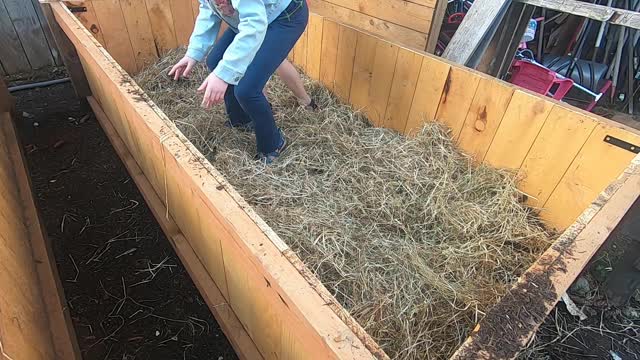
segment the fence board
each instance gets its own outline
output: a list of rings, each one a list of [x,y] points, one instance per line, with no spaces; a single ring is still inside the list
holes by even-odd
[[[32,68],[37,69],[55,65],[54,59],[50,50],[43,30],[33,5],[30,1],[20,0],[1,0],[4,4],[26,55]]]
[[[322,60],[321,56],[322,52],[323,21],[323,18],[315,14],[310,14],[309,22],[307,31],[308,33],[307,38],[308,44],[306,64],[307,71],[307,75],[315,80],[319,80],[320,76],[320,68]]]
[[[514,94],[512,99],[486,156],[484,162],[498,168],[519,169],[540,131],[553,107],[553,103],[523,91],[517,90]]]
[[[132,47],[131,40],[120,4],[120,0],[102,0],[93,2],[96,17],[102,29],[105,46],[109,52],[120,65],[129,72],[134,73],[138,70],[137,68],[135,55]]]
[[[125,24],[130,35],[130,39],[134,54],[137,68],[141,69],[158,59],[158,54],[155,45],[154,36],[147,10],[144,2],[137,0],[120,0],[120,3],[124,17]]]
[[[3,51],[0,51],[0,61],[2,64],[5,71],[10,74],[31,70],[31,66],[23,49],[8,12],[3,2],[0,1],[0,47]]]
[[[349,27],[341,26],[339,34],[338,53],[336,61],[335,84],[334,90],[335,94],[346,102],[348,102],[350,94],[352,78],[354,60],[357,43],[357,31]]]
[[[407,121],[416,90],[417,83],[422,63],[422,56],[412,51],[404,49],[400,49],[398,53],[391,89],[389,94],[386,112],[384,116],[383,126],[397,131],[403,133],[406,127]]]
[[[480,76],[463,68],[452,66],[445,84],[436,116],[436,120],[443,123],[450,128],[453,139],[457,140],[461,131],[480,81]]]
[[[322,57],[320,72],[320,81],[329,89],[333,89],[336,70],[337,51],[340,27],[338,24],[325,18],[323,26],[323,34],[321,51]],[[296,55],[294,50],[294,60]]]
[[[160,54],[161,55],[171,50],[176,48],[178,44],[171,7],[166,4],[164,0],[143,0],[145,1],[154,35],[156,45]]]
[[[379,126],[383,123],[386,112],[389,96],[391,89],[394,73],[393,69],[395,69],[399,50],[399,47],[383,40],[378,40],[373,67],[371,83],[369,90],[368,103],[365,112],[370,120],[374,125]]]
[[[92,34],[99,42],[101,45],[106,47],[106,44],[97,17],[94,7],[91,1],[70,1],[69,4],[75,6],[82,6],[86,7],[87,11],[85,12],[76,13],[76,16],[81,22]]]
[[[426,46],[427,34],[387,21],[356,11],[321,0],[312,0],[309,2],[311,11],[329,17],[338,21],[381,36],[397,43],[419,49],[424,49]]]
[[[404,133],[410,134],[419,129],[425,121],[432,121],[436,120],[436,115],[440,101],[451,67],[449,64],[440,61],[430,56],[425,56],[423,59],[415,93]]]
[[[187,46],[189,42],[190,36],[194,28],[195,18],[191,7],[190,0],[171,0],[171,10],[173,14],[173,19],[177,42],[181,46]]]
[[[38,18],[39,24],[43,31],[47,41],[47,45],[53,57],[55,65],[59,66],[63,65],[61,57],[55,45],[55,41],[47,23],[47,21],[43,13],[42,8],[38,0],[31,0],[37,16]]]
[[[566,228],[574,222],[586,207],[596,199],[601,190],[611,182],[611,174],[622,173],[636,155],[634,152],[610,144],[605,141],[605,137],[613,137],[636,145],[640,144],[640,136],[620,128],[605,124],[599,124],[595,129],[545,204],[541,216],[545,221],[560,230]]]
[[[492,78],[482,78],[480,82],[458,140],[459,147],[476,161],[482,161],[489,147],[500,124],[514,92],[514,88],[504,83],[499,82]]]
[[[520,189],[529,195],[528,204],[534,207],[542,207],[545,203],[592,132],[597,123],[592,119],[584,116],[579,112],[556,105],[552,110],[523,163],[521,170],[525,177],[520,184]]]

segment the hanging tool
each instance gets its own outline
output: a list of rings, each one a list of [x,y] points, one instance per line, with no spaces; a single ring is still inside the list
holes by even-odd
[[[602,45],[602,41],[607,23],[603,21],[604,22],[601,22],[600,26],[596,40],[595,46],[592,57],[592,61],[596,61],[597,60],[597,56]],[[607,3],[607,7],[611,7],[613,0],[608,0]]]

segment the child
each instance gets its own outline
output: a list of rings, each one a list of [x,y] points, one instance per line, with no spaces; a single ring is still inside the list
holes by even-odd
[[[188,75],[197,61],[202,61],[211,45],[217,37],[222,20],[228,24],[229,28],[215,44],[207,58],[207,65],[212,72],[197,90],[204,94],[202,105],[207,108],[224,100],[229,118],[228,126],[248,128],[253,127],[256,135],[257,149],[257,159],[269,164],[279,157],[287,144],[282,131],[277,128],[270,105],[263,93],[263,89],[272,74],[280,67],[279,74],[304,104],[315,108],[315,105],[305,92],[298,74],[294,67],[284,60],[303,32],[308,22],[308,8],[305,0],[200,0],[200,10],[186,55],[168,73],[176,79]]]

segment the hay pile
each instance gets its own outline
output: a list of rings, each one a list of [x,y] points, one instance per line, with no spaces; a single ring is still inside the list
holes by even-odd
[[[458,151],[445,130],[437,124],[428,124],[416,138],[408,139],[389,130],[373,128],[353,109],[340,103],[317,83],[307,81],[307,86],[323,111],[315,113],[301,108],[289,90],[275,77],[267,88],[279,125],[283,128],[290,143],[287,153],[273,165],[266,167],[252,160],[255,150],[254,135],[222,127],[226,118],[222,105],[208,112],[199,107],[202,98],[194,92],[206,75],[206,70],[200,67],[190,81],[173,82],[165,75],[169,68],[182,54],[178,50],[138,75],[137,82],[279,235],[285,240],[342,304],[379,343],[391,357],[401,359],[438,359],[448,357],[460,345],[476,322],[548,245],[548,236],[518,199],[522,197],[516,188],[512,174],[485,167],[475,167]]]

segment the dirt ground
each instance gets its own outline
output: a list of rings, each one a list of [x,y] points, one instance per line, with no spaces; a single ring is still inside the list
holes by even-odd
[[[602,359],[623,360],[640,358],[640,292],[636,291],[640,282],[640,200],[637,201],[615,230],[610,238],[568,292],[570,297],[585,316],[583,320],[569,313],[564,303],[559,303],[541,327],[529,349],[522,354],[521,358],[532,359]]]
[[[70,83],[46,88],[16,93],[19,131],[33,182],[35,196],[55,254],[79,342],[85,359],[125,360],[138,359],[236,359],[235,354],[143,200],[85,102],[76,100]],[[520,355],[521,359],[640,359],[640,293],[636,293],[621,306],[613,307],[604,292],[607,287],[623,291],[640,283],[640,270],[637,260],[640,249],[640,204],[636,204],[606,246],[595,258],[568,294],[588,318],[581,321],[561,303],[552,311],[528,349]],[[613,272],[625,272],[626,283],[610,284]],[[12,84],[43,79],[36,78],[14,78]],[[63,72],[53,72],[54,77],[64,76]]]
[[[86,360],[177,359],[236,359],[236,355],[164,235],[85,102],[76,99],[71,84],[64,84],[42,89],[17,92],[18,127],[30,171],[37,203],[53,248],[83,356]]]

